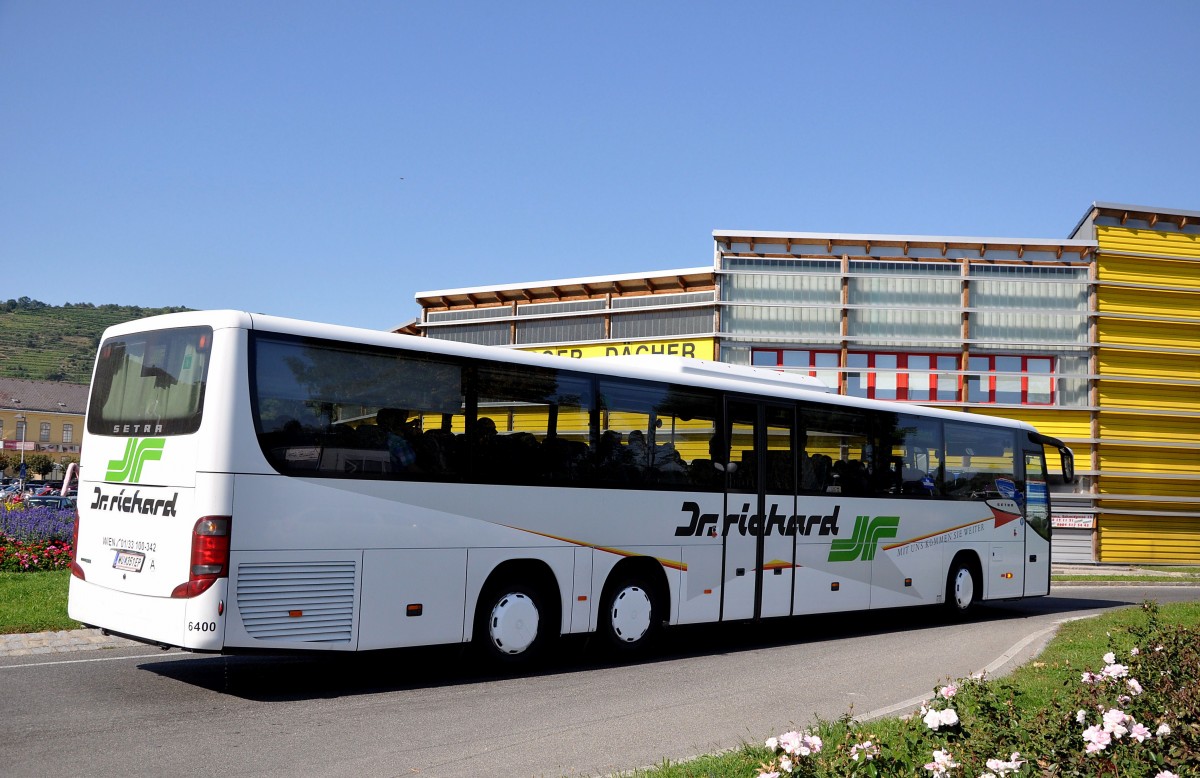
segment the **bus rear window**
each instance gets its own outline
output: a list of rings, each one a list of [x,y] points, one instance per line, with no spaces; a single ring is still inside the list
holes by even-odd
[[[176,435],[194,433],[200,425],[212,334],[211,327],[192,327],[155,331],[111,338],[102,343],[99,351],[87,419],[88,432],[97,435]]]

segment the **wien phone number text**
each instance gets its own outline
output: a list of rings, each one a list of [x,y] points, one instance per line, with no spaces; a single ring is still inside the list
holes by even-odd
[[[111,548],[117,548],[127,550],[152,553],[156,551],[156,543],[150,542],[120,538],[104,537],[102,540],[103,544]]]

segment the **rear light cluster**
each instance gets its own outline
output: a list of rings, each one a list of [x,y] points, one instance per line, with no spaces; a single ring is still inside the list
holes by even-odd
[[[189,580],[175,587],[171,594],[172,598],[189,598],[197,596],[208,590],[218,579],[229,577],[230,537],[231,517],[214,516],[201,518],[196,524],[192,533]]]

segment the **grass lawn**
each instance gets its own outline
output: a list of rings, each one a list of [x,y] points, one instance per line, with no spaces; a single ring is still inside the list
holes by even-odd
[[[1200,566],[1137,565],[1127,569],[1098,568],[1093,572],[1079,572],[1063,573],[1052,575],[1052,581],[1063,582],[1091,582],[1118,581],[1124,583],[1136,582],[1141,583],[1200,583]]]
[[[1200,574],[1192,575],[1175,575],[1171,576],[1136,574],[1109,573],[1100,575],[1052,575],[1052,582],[1107,582],[1118,581],[1122,583],[1171,584],[1200,582]]]
[[[70,572],[65,570],[34,572],[0,572],[0,634],[6,634],[64,630],[80,628],[82,624],[67,617],[67,598]]]
[[[1113,642],[1117,642],[1127,649],[1133,646],[1132,640],[1123,640],[1129,627],[1142,620],[1140,608],[1130,607],[1091,618],[1069,622],[1061,626],[1054,639],[1035,660],[1016,669],[1011,675],[1004,678],[1003,682],[1010,685],[1032,705],[1040,705],[1061,692],[1065,684],[1076,680],[1084,669],[1094,669],[1099,657],[1106,653]],[[1196,629],[1200,628],[1200,603],[1174,603],[1160,605],[1160,622],[1172,623]]]

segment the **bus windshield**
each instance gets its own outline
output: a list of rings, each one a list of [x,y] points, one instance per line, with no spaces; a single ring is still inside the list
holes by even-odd
[[[99,435],[174,435],[194,433],[200,425],[212,334],[211,327],[190,327],[149,332],[111,338],[102,343],[99,351],[87,420],[89,433]]]

